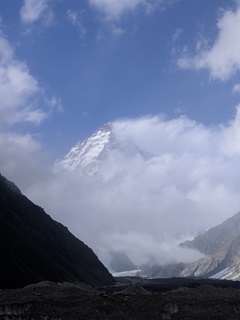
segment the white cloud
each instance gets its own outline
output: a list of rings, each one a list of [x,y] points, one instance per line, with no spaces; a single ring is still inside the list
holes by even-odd
[[[157,0],[89,0],[90,4],[100,11],[105,15],[108,20],[114,20],[118,19],[123,15],[127,13],[132,13],[139,9],[143,9],[146,13],[148,13],[152,11],[157,7],[160,5],[170,4],[175,1]]]
[[[192,250],[186,250],[177,246],[175,242],[169,241],[160,241],[156,242],[156,239],[150,234],[139,233],[131,232],[126,232],[123,237],[123,234],[119,233],[112,234],[111,238],[111,242],[109,242],[109,235],[106,236],[105,242],[105,246],[109,251],[113,250],[117,252],[127,252],[128,254],[137,266],[140,266],[147,263],[151,265],[158,264],[163,264],[166,262],[170,263],[179,262],[181,257],[181,261],[188,262],[198,259],[203,256],[196,251]]]
[[[44,13],[45,13],[48,8],[48,6],[49,0],[24,0],[24,2],[20,12],[22,22],[26,24],[32,23],[40,19]]]
[[[4,175],[9,179],[16,182],[20,188],[26,188],[33,184],[36,180],[41,178],[47,171],[42,166],[44,162],[42,155],[42,150],[40,144],[29,134],[20,134],[5,132],[0,132],[0,173]]]
[[[13,50],[5,37],[0,33],[0,60],[1,64],[3,64],[10,60],[12,58],[13,54]]]
[[[16,59],[14,55],[14,50],[4,35],[0,33],[0,89],[1,93],[0,98],[0,124],[12,124],[23,121],[35,123],[39,124],[42,120],[46,118],[47,113],[34,105],[33,101],[41,94],[41,89],[36,79],[31,74],[26,64]]]
[[[87,32],[83,25],[82,21],[81,20],[81,16],[78,14],[79,13],[73,10],[69,9],[67,11],[67,16],[72,25],[77,28],[78,31],[81,38],[83,38],[86,34]]]
[[[30,72],[26,63],[19,60],[15,57],[14,50],[12,46],[3,34],[0,31],[0,109],[0,126],[4,124],[7,125],[22,122],[30,122],[34,124],[39,124],[50,115],[53,110],[59,111],[63,110],[61,99],[55,96],[49,97],[45,93],[43,88],[41,88],[38,82]]]
[[[140,13],[149,14],[153,12],[158,9],[158,10],[162,10],[179,0],[89,0],[90,6],[91,6],[100,12],[105,22],[107,22],[114,37],[115,36],[120,36],[124,34],[126,30],[121,24],[122,20],[120,19],[124,16],[128,14],[133,14]],[[101,41],[105,39],[105,36],[102,30],[98,30],[97,37],[96,36],[97,41]]]
[[[22,122],[26,122],[33,123],[37,125],[39,125],[44,120],[48,117],[48,114],[45,112],[39,109],[33,109],[26,107],[28,108],[24,108],[19,111],[16,111],[11,114],[11,116],[8,121],[9,124],[13,124]]]
[[[183,30],[181,28],[177,28],[174,33],[172,38],[173,42],[175,42],[181,37]]]
[[[112,27],[112,33],[117,36],[120,36],[124,34],[125,32],[125,30],[123,28],[115,26],[114,24]]]
[[[239,196],[240,182],[238,178],[240,155],[239,141],[240,137],[240,107],[237,107],[236,116],[232,121],[224,125],[209,127],[185,117],[169,120],[159,117],[147,117],[136,119],[130,119],[114,122],[113,127],[114,137],[121,146],[130,146],[127,153],[120,151],[111,152],[101,165],[98,175],[90,177],[79,177],[75,174],[64,172],[51,176],[42,182],[38,179],[34,185],[29,186],[25,191],[31,198],[45,208],[48,213],[69,227],[74,234],[93,248],[106,264],[108,260],[108,251],[118,250],[125,251],[136,264],[148,261],[163,263],[193,259],[197,257],[192,253],[178,251],[176,243],[172,240],[173,236],[199,232],[222,221],[240,210],[240,201]],[[134,146],[144,152],[145,156],[134,152]]]
[[[94,6],[105,14],[109,19],[113,19],[117,18],[127,11],[131,11],[135,9],[140,5],[141,5],[146,1],[144,0],[96,0],[90,0],[90,4]]]
[[[41,146],[35,137],[30,134],[22,134],[15,132],[16,128],[15,124],[26,122],[39,125],[50,114],[52,109],[59,109],[61,105],[61,101],[56,97],[49,98],[45,93],[43,88],[40,87],[38,82],[31,74],[26,63],[17,59],[15,55],[14,48],[0,30],[0,172],[5,175],[10,179],[17,182],[20,187],[27,187],[34,183],[35,179],[42,177],[47,173],[47,169],[43,167],[44,160],[42,154]]]
[[[15,59],[14,60],[13,51],[10,45],[6,39],[0,34],[0,86],[1,90],[0,101],[0,105],[1,121],[5,120],[9,120],[12,116],[12,112],[16,109],[22,108],[26,101],[28,97],[35,93],[39,90],[37,82],[30,74],[27,66],[23,63]]]
[[[235,84],[233,88],[233,92],[235,93],[239,93],[240,91],[240,83],[236,84]]]
[[[225,154],[229,156],[233,156],[236,155],[240,156],[240,147],[239,143],[240,139],[240,105],[237,106],[237,111],[236,116],[233,121],[230,122],[229,125],[223,127],[221,139],[221,151]]]
[[[201,50],[201,48],[196,48],[199,50],[196,55],[192,57],[186,54],[178,60],[178,66],[182,68],[195,69],[205,69],[209,70],[212,79],[218,79],[222,81],[226,81],[237,73],[240,69],[240,32],[239,34],[240,26],[240,8],[239,4],[235,11],[229,9],[223,12],[217,23],[218,34],[213,44],[209,49]]]
[[[96,41],[98,42],[106,40],[106,37],[104,33],[101,29],[98,29],[96,37]]]
[[[32,135],[28,134],[18,134],[13,132],[15,124],[19,123],[28,122],[35,124],[40,124],[52,111],[52,109],[59,109],[61,106],[61,100],[54,96],[49,98],[45,93],[43,88],[40,87],[38,82],[31,74],[25,62],[18,60],[15,55],[13,46],[9,42],[0,30],[0,171],[11,179],[18,182],[20,186],[26,186],[33,182],[36,177],[36,174],[42,176],[43,172],[48,172],[42,169],[40,164],[42,158],[40,145]]]

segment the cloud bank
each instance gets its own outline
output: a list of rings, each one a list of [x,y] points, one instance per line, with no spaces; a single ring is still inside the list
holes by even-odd
[[[135,264],[148,263],[163,263],[189,261],[197,258],[196,253],[177,248],[177,243],[186,237],[215,225],[239,211],[240,207],[238,170],[240,157],[239,137],[240,133],[240,105],[236,110],[236,116],[231,122],[212,127],[205,126],[186,117],[167,120],[159,116],[117,121],[113,123],[113,133],[120,146],[134,146],[142,152],[122,152],[121,149],[110,152],[102,162],[98,174],[90,177],[79,176],[64,171],[39,181],[24,190],[32,199],[43,206],[49,214],[69,227],[72,232],[95,250],[104,263],[108,264],[110,258],[107,252],[116,250],[127,253]]]

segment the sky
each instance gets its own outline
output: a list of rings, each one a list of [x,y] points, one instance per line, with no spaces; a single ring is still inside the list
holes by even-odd
[[[211,226],[239,211],[240,203],[238,196],[239,187],[240,89],[240,2],[236,0],[201,1],[203,0],[31,0],[6,1],[0,1],[0,172],[15,182],[25,194],[48,210],[49,214],[67,225],[74,233],[92,246],[100,254],[109,243],[124,250],[131,247],[131,252],[140,252],[135,261],[142,261],[139,254],[154,248],[153,257],[158,251],[169,252],[165,247],[160,249],[156,221],[172,234],[198,231]],[[115,123],[115,134],[121,139],[130,138],[143,149],[156,155],[155,163],[139,163],[139,159],[128,160],[121,157],[110,161],[102,173],[102,181],[85,181],[66,176],[54,176],[51,171],[55,161],[64,157],[71,147],[88,136],[107,122]],[[126,169],[120,175],[114,176],[117,165]],[[118,221],[118,228],[112,233],[114,221]],[[114,173],[108,180],[109,170]],[[163,190],[160,197],[155,191]],[[63,194],[67,200],[62,204]],[[110,216],[115,209],[116,215]],[[136,247],[141,242],[143,246]]]

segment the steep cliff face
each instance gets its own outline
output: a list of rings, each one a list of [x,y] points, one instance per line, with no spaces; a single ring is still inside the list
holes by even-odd
[[[94,286],[99,285],[110,284],[114,282],[113,278],[106,268],[102,264],[92,250],[70,233],[67,228],[55,221],[40,208],[34,204],[24,196],[16,186],[0,175],[0,288],[14,288],[37,282],[44,280],[57,281],[81,281]]]

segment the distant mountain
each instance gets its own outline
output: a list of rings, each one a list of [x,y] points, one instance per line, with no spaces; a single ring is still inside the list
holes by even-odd
[[[44,280],[48,280],[57,282],[68,281],[80,281],[94,286],[101,285],[111,284],[115,281],[111,275],[98,259],[94,252],[81,241],[76,238],[61,224],[55,221],[40,208],[27,199],[13,183],[0,175],[0,288],[14,288],[37,282]]]
[[[206,232],[196,237],[191,241],[187,241],[181,244],[182,247],[196,249],[205,254],[205,257],[190,264],[185,267],[180,276],[197,276],[212,277],[222,279],[240,279],[240,212],[239,212],[222,223],[210,229]]]

